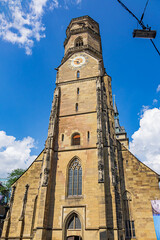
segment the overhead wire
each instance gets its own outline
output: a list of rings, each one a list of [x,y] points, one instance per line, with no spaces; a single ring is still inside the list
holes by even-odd
[[[142,21],[147,7],[149,0],[147,0],[144,10],[141,17],[140,22]]]
[[[149,29],[150,31],[150,29],[147,24],[147,27],[145,26],[142,20],[143,20],[146,9],[148,4],[149,0],[147,0],[145,7],[140,20],[138,18],[133,12],[129,10],[129,9],[125,4],[120,1],[122,0],[117,0],[125,10],[126,10],[136,19],[138,23],[142,28],[144,30]],[[151,38],[150,40],[151,42],[158,54],[160,55],[160,53],[153,40]]]
[[[153,40],[151,38],[150,40],[151,42],[159,55],[160,55],[160,52],[156,46]]]
[[[143,29],[147,29],[146,28],[142,21],[140,21],[136,15],[131,11],[129,10],[127,6],[123,5],[125,4],[123,3],[119,0],[116,0],[131,14],[135,19],[136,19]]]

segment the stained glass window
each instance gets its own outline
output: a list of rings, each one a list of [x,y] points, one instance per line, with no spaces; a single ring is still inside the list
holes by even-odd
[[[69,168],[68,181],[68,194],[69,196],[73,196],[82,195],[82,170],[80,162],[78,159],[75,159],[71,164]]]

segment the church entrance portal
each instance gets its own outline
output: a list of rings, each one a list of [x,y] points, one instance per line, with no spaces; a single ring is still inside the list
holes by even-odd
[[[67,240],[81,240],[83,239],[79,236],[71,236],[67,237]]]

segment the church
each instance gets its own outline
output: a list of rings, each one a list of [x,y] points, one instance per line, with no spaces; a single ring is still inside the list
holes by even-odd
[[[106,73],[102,55],[101,37],[98,23],[88,16],[83,16],[72,19],[66,30],[66,38],[64,42],[64,56],[57,69],[56,83],[49,122],[48,134],[44,149],[21,177],[13,184],[9,210],[5,219],[1,239],[20,240],[24,239],[43,240],[126,240],[153,240],[157,239],[154,225],[151,201],[160,200],[159,175],[141,162],[129,151],[127,134],[124,128],[120,126],[118,109],[112,96],[111,77]]]

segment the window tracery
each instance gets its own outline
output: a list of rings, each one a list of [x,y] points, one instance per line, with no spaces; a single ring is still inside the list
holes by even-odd
[[[81,223],[77,215],[77,214],[74,213],[70,219],[68,223],[68,225],[67,229],[78,230],[76,229],[81,229]]]
[[[76,158],[71,164],[69,168],[68,177],[68,196],[75,196],[82,195],[82,168],[79,160]]]

